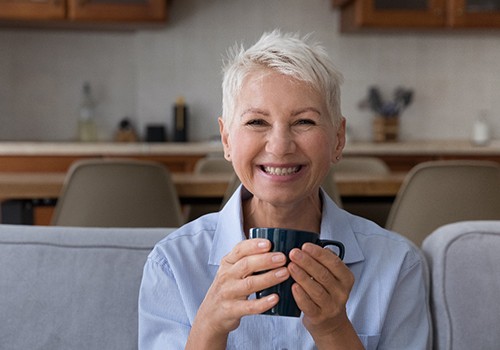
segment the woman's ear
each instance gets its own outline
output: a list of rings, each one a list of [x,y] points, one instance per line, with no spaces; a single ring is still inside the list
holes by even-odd
[[[220,134],[224,152],[224,157],[226,160],[231,161],[230,155],[231,153],[229,136],[229,132],[228,127],[226,127],[222,118],[223,117],[219,117],[218,119],[219,127]]]
[[[332,163],[336,163],[341,159],[343,150],[346,142],[346,120],[343,116],[340,123],[337,128],[336,133],[336,139],[334,144],[334,148],[332,151],[332,160],[331,158]]]

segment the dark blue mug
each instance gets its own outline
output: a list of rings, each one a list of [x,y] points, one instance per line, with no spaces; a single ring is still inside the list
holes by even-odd
[[[341,242],[332,240],[321,240],[318,233],[284,228],[250,228],[250,238],[263,238],[271,241],[271,252],[281,252],[285,254],[287,258],[287,265],[290,261],[288,257],[291,250],[295,248],[301,248],[304,243],[311,243],[316,244],[322,247],[331,246],[337,247],[335,252],[342,260],[345,252],[344,246]],[[291,291],[291,287],[295,281],[290,276],[286,281],[256,293],[256,297],[259,299],[275,293],[279,295],[280,300],[274,307],[263,313],[269,315],[300,317],[301,310],[298,307],[294,299]]]

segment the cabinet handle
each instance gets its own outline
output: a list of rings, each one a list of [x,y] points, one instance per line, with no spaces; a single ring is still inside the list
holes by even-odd
[[[463,16],[465,12],[463,7],[458,7],[456,11],[457,16]]]

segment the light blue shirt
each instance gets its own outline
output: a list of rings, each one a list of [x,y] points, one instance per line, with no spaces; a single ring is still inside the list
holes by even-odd
[[[430,341],[430,324],[426,265],[419,251],[403,237],[387,231],[370,221],[350,214],[339,208],[323,192],[324,198],[320,237],[324,239],[336,239],[345,244],[345,262],[355,276],[355,281],[347,306],[348,316],[366,349],[427,349]],[[139,300],[139,350],[184,349],[192,325],[198,309],[215,276],[222,258],[229,253],[236,244],[245,238],[242,228],[242,212],[240,196],[250,194],[240,187],[220,212],[207,215],[185,225],[159,242],[150,254],[145,265]],[[316,349],[312,338],[301,322],[301,318],[256,315],[243,317],[239,327],[228,335],[227,349],[237,350],[278,349],[299,350]]]

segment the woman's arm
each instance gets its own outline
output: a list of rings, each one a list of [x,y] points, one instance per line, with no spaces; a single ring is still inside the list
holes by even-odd
[[[266,298],[249,300],[248,296],[255,292],[272,286],[282,282],[289,277],[289,272],[285,266],[286,260],[285,254],[279,253],[270,253],[271,243],[266,239],[253,239],[240,242],[222,261],[216,276],[199,309],[187,341],[186,350],[193,350],[208,349],[213,350],[226,348],[228,334],[239,326],[241,318],[246,315],[259,314],[273,307],[279,300],[278,295],[272,295]],[[256,275],[253,273],[268,270],[266,273]]]

